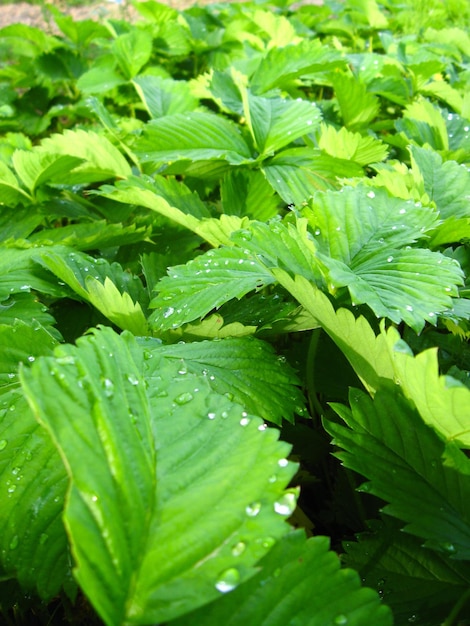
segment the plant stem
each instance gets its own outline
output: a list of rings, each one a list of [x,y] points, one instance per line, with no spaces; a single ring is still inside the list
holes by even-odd
[[[453,626],[460,612],[464,606],[470,598],[470,587],[459,599],[454,606],[450,613],[446,619],[441,626]]]

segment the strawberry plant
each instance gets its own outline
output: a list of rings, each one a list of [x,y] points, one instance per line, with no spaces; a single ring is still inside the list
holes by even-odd
[[[19,24],[0,29],[0,500],[0,610],[4,624],[44,624],[294,626],[463,626],[470,623],[470,285],[470,51],[469,10],[466,2],[432,3],[362,0],[295,6],[283,0],[176,9],[148,0],[134,3],[140,18],[76,22],[50,7],[51,33]]]

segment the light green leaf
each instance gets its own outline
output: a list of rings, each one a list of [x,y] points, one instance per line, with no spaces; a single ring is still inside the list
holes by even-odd
[[[159,118],[165,116],[194,110],[198,105],[198,99],[193,96],[187,82],[170,79],[164,79],[158,76],[147,75],[136,77],[133,81],[134,86],[138,94],[145,106],[151,118]]]
[[[62,182],[71,185],[78,183],[100,181],[110,178],[125,178],[131,175],[131,168],[122,154],[111,143],[107,138],[92,131],[78,130],[66,130],[59,134],[55,134],[42,141],[40,151],[76,157],[84,160],[83,164],[75,168]]]
[[[71,485],[64,516],[76,565],[74,576],[106,625],[163,623],[204,605],[256,574],[255,565],[289,529],[284,520],[295,507],[296,490],[283,491],[296,468],[284,458],[290,446],[277,440],[278,432],[262,427],[261,419],[248,416],[226,397],[212,392],[205,377],[189,374],[183,360],[175,364],[148,354],[127,333],[119,336],[107,328],[78,340],[78,347],[64,346],[56,350],[56,357],[38,360],[22,378],[28,399],[39,419],[46,425],[66,461]]]
[[[154,161],[166,163],[177,160],[186,159],[195,161],[212,160],[225,160],[234,165],[244,163],[251,160],[250,150],[240,134],[236,125],[232,122],[214,114],[203,112],[189,112],[185,114],[177,114],[150,121],[146,126],[143,135],[135,144],[135,150],[143,162]]]
[[[422,177],[424,189],[432,202],[433,200],[443,219],[450,218],[466,218],[470,217],[469,199],[470,195],[470,173],[467,168],[460,165],[454,161],[443,162],[439,154],[431,150],[411,145],[410,150],[413,169],[418,171]]]
[[[152,315],[150,320],[153,327],[160,330],[169,330],[202,317],[211,311],[233,298],[240,298],[248,292],[259,289],[274,282],[272,274],[247,250],[232,247],[213,250],[197,257],[184,266],[177,266],[168,270],[169,275],[161,280],[156,287],[160,294],[150,302],[150,307],[157,309]]]
[[[119,86],[126,84],[126,80],[112,68],[108,67],[94,67],[81,75],[77,82],[77,88],[85,94],[103,94]]]
[[[420,132],[426,133],[425,127],[427,126],[431,137],[429,142],[432,147],[438,150],[448,150],[449,146],[448,135],[445,122],[440,108],[434,105],[428,99],[423,99],[414,102],[407,106],[403,114],[403,122],[410,121],[415,122]],[[398,130],[402,129],[400,125],[400,120],[397,120],[396,125]],[[425,141],[426,137],[424,134],[423,138]],[[420,124],[425,126],[420,127]]]
[[[340,570],[340,562],[336,554],[328,550],[330,541],[325,537],[316,537],[306,540],[303,531],[298,531],[285,536],[262,561],[263,570],[249,581],[221,599],[174,622],[174,626],[212,626],[217,623],[226,626],[242,626],[249,624],[260,626],[283,626],[287,624],[309,626],[374,624],[374,626],[392,626],[392,617],[388,608],[380,603],[378,595],[369,589],[361,589],[359,577],[353,570]]]
[[[400,384],[403,392],[416,407],[421,417],[425,423],[431,426],[447,440],[466,448],[470,448],[470,425],[468,417],[468,408],[470,404],[470,389],[462,384],[457,384],[454,378],[439,375],[439,366],[437,354],[437,349],[428,349],[415,356],[406,352],[392,347],[390,353],[393,360],[395,375],[395,381]]]
[[[333,405],[335,410],[348,426],[326,422],[325,427],[334,438],[334,443],[346,451],[337,454],[344,465],[366,477],[370,482],[363,484],[361,489],[377,496],[389,503],[383,511],[406,522],[405,530],[426,540],[425,545],[446,553],[452,558],[468,561],[470,554],[470,511],[468,505],[470,498],[470,462],[454,443],[445,443],[435,430],[424,424],[415,409],[396,389],[377,391],[374,400],[357,390],[352,390],[350,394],[351,410],[343,406]]]
[[[363,137],[360,133],[356,133],[349,131],[344,127],[337,131],[334,126],[322,124],[320,136],[318,142],[319,147],[327,153],[334,157],[351,160],[362,166],[368,165],[375,162],[383,161],[386,157],[389,149],[379,140],[371,136],[367,136]]]
[[[440,246],[461,242],[470,239],[470,217],[464,218],[458,218],[448,217],[444,222],[435,228],[431,235],[429,242],[429,246],[432,248],[436,248]]]
[[[255,146],[262,157],[270,156],[276,151],[297,139],[314,131],[320,122],[321,114],[315,103],[302,100],[290,100],[278,98],[265,98],[248,94],[247,105],[245,109],[245,115],[254,139]]]
[[[321,44],[319,40],[304,39],[298,43],[288,45],[283,47],[273,46],[264,57],[250,80],[249,86],[253,93],[260,94],[268,91],[276,87],[285,87],[296,78],[318,74],[345,66],[345,62],[340,53]]]
[[[378,98],[374,95],[368,92],[365,85],[356,77],[343,74],[335,74],[332,79],[332,82],[342,117],[346,126],[352,130],[359,128],[364,128],[372,122],[378,114],[380,107]]]
[[[30,204],[32,199],[26,191],[22,189],[15,175],[6,164],[0,161],[0,206],[7,206],[14,207],[21,202]]]
[[[16,150],[12,157],[12,162],[15,168],[16,172],[28,189],[32,192],[40,185],[47,182],[56,182],[62,183],[65,177],[77,166],[83,162],[82,158],[72,156],[46,153],[39,150],[30,151],[20,150]]]
[[[296,34],[294,26],[287,17],[278,14],[272,11],[257,9],[249,17],[259,29],[265,32],[269,47],[276,47],[285,46],[291,43],[296,43],[301,40]]]
[[[96,308],[112,322],[117,326],[123,330],[127,330],[136,335],[145,335],[148,331],[148,325],[139,302],[134,302],[128,292],[121,293],[113,282],[107,276],[103,283],[92,276],[87,276],[86,279],[87,298],[90,302]]]
[[[152,37],[149,32],[138,28],[134,28],[127,33],[120,35],[113,41],[111,49],[125,77],[130,80],[138,74],[141,69],[150,59],[152,52]]]
[[[206,376],[211,388],[221,394],[229,394],[237,402],[245,406],[248,412],[258,415],[271,422],[280,424],[283,418],[293,422],[294,413],[304,414],[304,398],[297,386],[301,383],[294,372],[284,360],[277,357],[269,344],[253,338],[228,338],[220,341],[202,341],[193,343],[160,346],[155,350],[166,358],[184,359],[189,371]]]
[[[282,286],[302,305],[333,340],[346,357],[368,391],[373,394],[383,386],[388,386],[394,378],[393,360],[389,353],[386,335],[382,333],[377,336],[367,320],[361,316],[356,319],[351,311],[344,308],[335,310],[327,295],[305,278],[298,275],[293,279],[285,270],[275,269],[273,274]]]
[[[62,518],[67,482],[67,475],[59,455],[48,434],[36,421],[24,398],[17,389],[0,395],[0,475],[2,510],[0,517],[0,557],[2,573],[5,578],[16,578],[25,593],[37,593],[41,599],[50,601],[64,585],[73,590],[70,570],[68,544]]]

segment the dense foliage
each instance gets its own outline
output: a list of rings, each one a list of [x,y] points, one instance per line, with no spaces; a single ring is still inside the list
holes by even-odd
[[[197,6],[181,12],[150,0],[135,4],[140,19],[76,22],[50,7],[51,32],[17,24],[0,30],[0,342],[0,606],[2,623],[210,626],[429,626],[470,624],[470,167],[470,8],[466,1],[328,0],[321,6],[285,2]]]

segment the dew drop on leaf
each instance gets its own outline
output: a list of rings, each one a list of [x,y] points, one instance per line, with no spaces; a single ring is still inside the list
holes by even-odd
[[[371,199],[375,198],[375,193],[374,191],[370,191],[367,193],[367,197],[371,198]]]
[[[188,403],[192,400],[193,400],[193,395],[189,392],[185,392],[181,394],[174,398],[174,402],[179,405],[184,405]]]
[[[233,556],[240,556],[246,549],[246,545],[245,543],[241,541],[234,545],[231,551]]]
[[[114,393],[114,384],[110,379],[106,378],[103,382],[104,390],[106,397],[112,397]]]
[[[237,569],[233,568],[229,568],[222,573],[219,577],[215,584],[216,589],[222,593],[226,593],[236,588],[240,581],[240,575]]]
[[[19,540],[18,535],[15,535],[12,539],[9,545],[10,550],[14,550],[18,547],[19,543]]]
[[[172,307],[167,307],[163,313],[163,318],[165,318],[165,319],[169,317],[174,313],[175,309]]]
[[[209,420],[211,420],[215,419],[216,415],[217,414],[213,412],[209,412],[208,415],[207,414]]]
[[[245,510],[246,514],[250,517],[256,517],[259,513],[261,509],[261,503],[257,502],[253,502],[245,508]]]
[[[242,419],[240,421],[240,425],[244,427],[248,425],[250,423],[250,419],[247,417],[242,417]]]
[[[348,618],[344,615],[338,615],[334,620],[334,622],[335,626],[342,626],[347,624],[348,622]]]
[[[274,503],[274,508],[275,512],[279,514],[284,516],[291,515],[295,509],[296,505],[296,494],[292,492],[288,492],[283,495],[279,500]]]
[[[288,464],[288,460],[284,458],[283,459],[279,459],[278,464],[281,467],[286,467]]]
[[[139,381],[137,377],[133,374],[129,374],[127,377],[128,382],[132,385],[135,386],[139,384]]]
[[[4,450],[6,447],[8,443],[9,442],[5,439],[1,439],[3,440],[0,440],[0,451]]]

